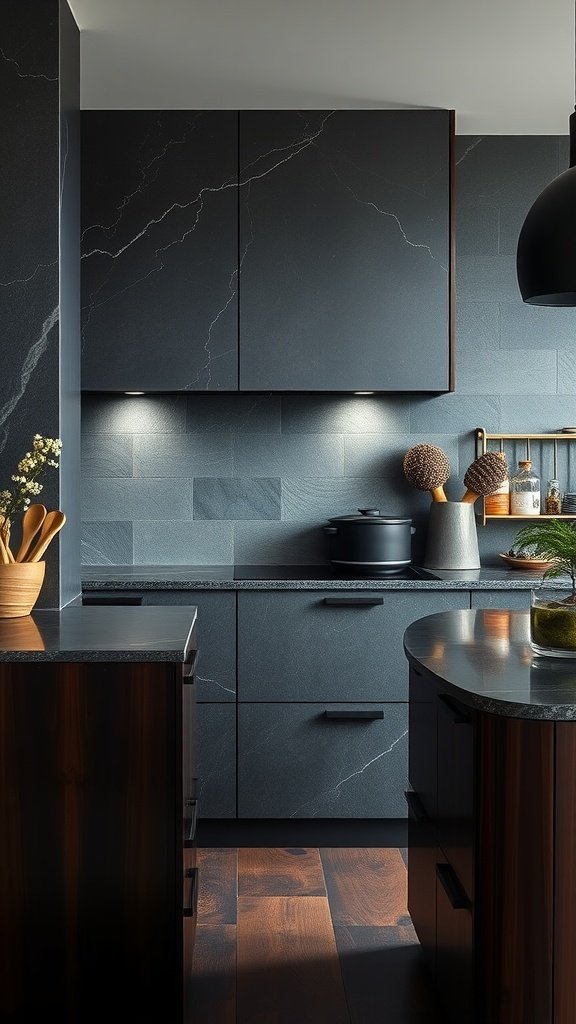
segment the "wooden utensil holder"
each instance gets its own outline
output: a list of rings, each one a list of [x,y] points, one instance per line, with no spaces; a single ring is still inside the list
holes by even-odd
[[[46,561],[4,564],[0,564],[0,618],[13,618],[30,614],[40,594],[44,579]]]

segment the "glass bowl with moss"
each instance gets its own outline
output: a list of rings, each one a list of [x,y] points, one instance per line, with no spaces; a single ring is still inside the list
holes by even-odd
[[[558,519],[550,519],[543,522],[537,522],[520,530],[516,538],[516,545],[529,550],[537,557],[546,560],[550,563],[542,575],[542,586],[531,591],[530,624],[530,644],[536,654],[549,657],[576,658],[576,523]],[[546,587],[546,580],[556,580],[555,587]]]

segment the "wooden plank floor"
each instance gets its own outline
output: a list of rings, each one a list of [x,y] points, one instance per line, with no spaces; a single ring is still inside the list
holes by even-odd
[[[198,851],[199,881],[198,919],[192,983],[195,994],[194,1018],[188,1024],[443,1024],[422,962],[421,951],[407,911],[407,876],[404,852],[396,849],[211,848]]]

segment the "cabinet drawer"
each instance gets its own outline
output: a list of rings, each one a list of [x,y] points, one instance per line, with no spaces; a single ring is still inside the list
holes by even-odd
[[[451,866],[440,855],[436,865],[436,976],[437,984],[450,1024],[472,1024],[474,1017],[474,974],[473,919],[472,910],[458,876]]]
[[[434,680],[420,670],[411,665],[409,672],[409,688],[410,692],[409,713],[409,781],[412,788],[416,792],[426,814],[432,819],[436,819],[437,809],[437,686]]]
[[[143,593],[143,605],[192,605],[198,608],[197,630],[198,644],[198,659],[195,672],[196,686],[196,699],[200,701],[217,701],[234,702],[236,697],[236,598],[234,593],[215,593],[188,590],[184,591],[153,591]]]
[[[200,818],[235,818],[236,812],[236,707],[225,703],[204,703],[197,705],[197,778],[198,809]]]
[[[238,787],[239,816],[246,818],[366,818],[406,817],[405,793],[407,770],[407,704],[308,704],[242,704],[238,710],[238,740],[239,752]],[[379,718],[330,718],[325,712],[384,714]]]
[[[406,701],[408,696],[408,669],[403,649],[403,634],[409,623],[424,615],[453,608],[469,608],[469,592],[412,592],[400,591],[377,591],[238,593],[239,640],[238,657],[239,701],[326,701]],[[373,604],[354,602],[372,600]]]
[[[408,807],[408,909],[431,973],[435,974],[436,938],[436,867],[437,857],[435,823],[426,813],[417,794],[411,790],[406,795]]]
[[[475,712],[444,693],[439,693],[437,698],[438,758],[438,774],[437,815],[438,843],[470,898],[474,896],[474,822],[475,800],[474,773]]]

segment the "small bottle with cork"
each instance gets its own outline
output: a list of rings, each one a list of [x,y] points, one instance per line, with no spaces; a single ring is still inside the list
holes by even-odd
[[[532,471],[532,462],[529,458],[518,462],[518,472],[510,478],[510,515],[536,516],[541,512],[540,478]]]

